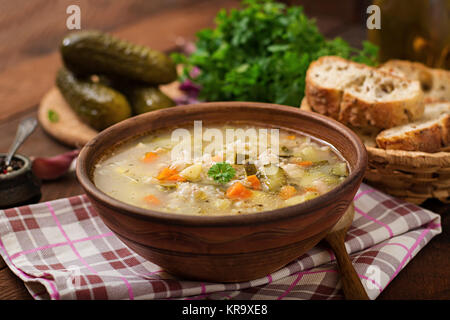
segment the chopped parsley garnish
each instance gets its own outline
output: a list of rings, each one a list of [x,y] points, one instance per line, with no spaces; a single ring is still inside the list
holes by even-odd
[[[216,182],[224,184],[228,182],[235,176],[236,172],[235,170],[229,163],[225,162],[221,162],[213,165],[208,171],[208,176],[214,179]]]
[[[59,121],[59,116],[57,112],[51,109],[49,110],[48,111],[48,118],[50,122],[55,123]]]

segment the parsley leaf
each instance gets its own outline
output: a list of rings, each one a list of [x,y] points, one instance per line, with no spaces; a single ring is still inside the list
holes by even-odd
[[[51,109],[49,109],[48,112],[48,118],[50,122],[55,123],[59,121],[59,116],[57,112]]]
[[[197,34],[196,49],[189,57],[179,53],[171,55],[175,62],[185,65],[180,80],[189,79],[201,87],[199,99],[209,101],[225,101],[229,100],[270,102],[298,107],[304,95],[306,72],[311,62],[322,56],[335,55],[370,65],[376,65],[377,47],[365,41],[361,50],[351,47],[347,42],[340,38],[328,40],[320,33],[314,20],[308,19],[301,6],[290,6],[271,0],[243,0],[241,9],[221,10],[215,18],[216,28],[200,30]],[[193,78],[189,73],[195,66],[202,71]]]
[[[229,164],[225,162],[221,162],[213,165],[208,171],[208,176],[214,179],[216,182],[224,184],[228,182],[235,176],[236,172],[234,168]]]

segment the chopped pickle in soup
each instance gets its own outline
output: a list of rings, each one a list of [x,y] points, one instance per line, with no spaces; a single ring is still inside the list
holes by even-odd
[[[272,129],[257,125],[228,123],[219,126],[202,128],[203,138],[199,147],[195,142],[195,128],[183,128],[189,136],[190,147],[177,148],[182,152],[174,156],[179,141],[172,139],[175,128],[158,131],[134,139],[121,145],[105,156],[96,164],[93,174],[93,181],[98,188],[111,197],[135,206],[153,210],[177,214],[213,216],[218,215],[234,215],[261,212],[298,204],[315,198],[331,190],[340,184],[349,174],[347,163],[333,147],[313,137],[296,132],[279,129],[277,134],[273,133]],[[236,136],[228,142],[227,129],[242,129],[246,132],[267,132],[255,140],[247,139],[243,140]],[[209,128],[223,136],[221,148],[211,148],[213,139],[205,139],[205,133]],[[278,152],[274,152],[270,142],[273,137],[277,138]]]

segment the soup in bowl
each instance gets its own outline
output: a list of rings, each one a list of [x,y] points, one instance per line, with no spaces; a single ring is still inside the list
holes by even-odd
[[[351,130],[331,119],[291,107],[261,103],[239,102],[217,102],[191,105],[156,111],[125,120],[103,131],[83,148],[77,162],[77,177],[97,212],[109,228],[129,247],[143,257],[157,264],[170,273],[187,278],[221,282],[245,281],[262,277],[282,267],[315,246],[331,229],[348,208],[362,180],[367,162],[367,156],[363,144]]]
[[[345,180],[348,175],[348,166],[346,161],[332,145],[306,134],[286,129],[271,128],[260,124],[250,124],[236,122],[211,124],[205,128],[200,120],[191,126],[169,128],[152,132],[132,140],[104,155],[103,159],[96,164],[93,174],[93,180],[97,188],[114,198],[138,207],[171,213],[208,216],[245,214],[271,210],[298,204],[315,198],[331,190]]]

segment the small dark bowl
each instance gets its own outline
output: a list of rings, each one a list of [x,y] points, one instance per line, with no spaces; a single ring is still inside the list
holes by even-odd
[[[80,153],[77,163],[77,176],[93,205],[107,226],[129,247],[143,257],[157,264],[172,274],[187,278],[218,282],[235,282],[260,278],[279,269],[300,256],[323,239],[346,211],[359,187],[367,165],[367,155],[364,145],[354,133],[343,125],[329,118],[292,107],[261,103],[239,102],[215,102],[177,107],[151,112],[125,120],[103,131],[86,145]],[[92,181],[92,172],[97,161],[107,152],[122,142],[152,130],[167,128],[187,123],[192,124],[194,120],[201,120],[206,124],[221,121],[242,121],[308,133],[335,146],[349,163],[350,174],[341,184],[331,191],[312,200],[293,206],[253,214],[221,216],[201,216],[173,214],[143,209],[125,203],[108,196],[97,188]]]
[[[39,201],[41,197],[41,181],[32,173],[32,163],[30,159],[22,155],[16,154],[13,158],[23,161],[23,166],[19,169],[6,174],[0,174],[0,209],[2,209],[35,203]],[[0,152],[0,158],[6,157],[6,154]]]

